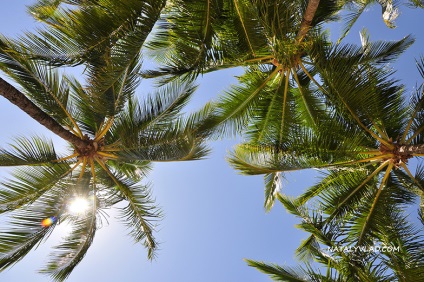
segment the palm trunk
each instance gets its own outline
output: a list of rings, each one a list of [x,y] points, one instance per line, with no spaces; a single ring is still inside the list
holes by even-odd
[[[22,93],[14,87],[0,77],[0,95],[4,97],[12,103],[18,107],[30,116],[35,120],[44,126],[48,129],[62,138],[71,143],[78,148],[82,148],[86,146],[86,142],[73,134],[69,131],[64,128],[55,120],[39,108]]]
[[[413,154],[424,154],[424,144],[419,144],[417,145],[400,145],[398,149],[399,155],[405,156],[409,156]]]
[[[320,0],[310,0],[303,16],[299,31],[296,37],[297,42],[300,43],[304,38],[311,27],[312,21],[315,15],[317,9],[319,5]]]

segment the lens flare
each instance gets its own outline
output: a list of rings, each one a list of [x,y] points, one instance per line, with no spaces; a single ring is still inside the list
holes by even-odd
[[[70,213],[75,214],[80,214],[85,212],[89,207],[89,203],[87,199],[79,197],[75,198],[74,198],[72,202],[69,204],[68,209]]]
[[[52,225],[52,224],[56,222],[57,219],[54,215],[53,217],[47,218],[43,220],[42,219],[41,225],[44,227],[48,227]]]

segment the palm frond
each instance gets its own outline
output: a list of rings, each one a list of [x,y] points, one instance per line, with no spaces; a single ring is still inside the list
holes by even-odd
[[[269,264],[261,262],[245,259],[248,265],[255,268],[264,273],[269,275],[274,281],[300,282],[310,281],[305,278],[309,276],[302,268],[298,267],[295,269],[288,267],[282,267],[275,264]]]
[[[135,242],[139,242],[144,241],[143,245],[148,249],[148,258],[153,259],[158,245],[154,237],[153,232],[155,228],[153,224],[161,215],[157,207],[153,205],[153,204],[148,187],[138,185],[130,179],[117,175],[111,171],[103,164],[103,168],[112,182],[115,184],[120,194],[127,203],[127,206],[121,209],[121,217],[120,217],[130,230],[130,235],[134,238]]]
[[[422,251],[423,245],[422,241],[423,235],[422,230],[410,222],[410,220],[400,211],[387,210],[387,217],[390,218],[389,223],[385,228],[380,230],[379,234],[374,238],[379,240],[383,246],[386,246],[386,251],[382,252],[380,255],[381,262],[389,267],[393,272],[393,276],[398,279],[415,280],[419,281],[422,277],[423,265],[423,258]]]
[[[266,47],[266,38],[260,31],[260,27],[246,1],[212,1],[208,0],[198,1],[177,1],[170,2],[157,25],[154,35],[147,45],[151,51],[147,53],[160,63],[161,67],[156,70],[148,70],[144,72],[144,76],[151,77],[161,77],[160,85],[174,80],[177,76],[184,79],[195,79],[198,74],[229,67],[240,66],[245,59],[251,57],[253,51],[257,55],[261,55],[261,48]]]
[[[154,252],[158,247],[150,231],[156,229],[151,223],[161,215],[157,207],[153,205],[148,187],[132,187],[134,188],[125,189],[121,188],[121,192],[125,195],[128,203],[127,207],[122,209],[122,220],[130,230],[130,234],[134,239],[136,243],[144,240],[144,245],[148,250],[148,256],[150,259],[154,258],[155,254]]]
[[[111,160],[108,160],[108,166],[110,166],[113,170],[118,171],[125,175],[127,177],[136,182],[141,181],[150,171],[152,167],[151,163],[147,161],[143,161],[139,160],[131,162],[127,162]]]
[[[284,76],[277,75],[272,85],[265,87],[258,97],[257,102],[253,102],[252,109],[247,114],[247,129],[246,134],[250,142],[256,144],[273,144],[278,147],[285,143],[292,131],[301,124],[308,128],[308,123],[303,119],[307,114],[299,106],[299,99],[301,104],[306,101],[301,98],[302,94],[288,82],[290,74],[287,70]],[[315,107],[314,101],[307,101],[305,107]],[[225,108],[225,104],[220,107]]]
[[[78,128],[71,114],[72,106],[69,100],[69,88],[66,79],[61,79],[57,71],[43,63],[27,59],[30,52],[21,45],[14,43],[3,37],[0,40],[0,69],[22,87],[25,95],[39,107],[62,125],[78,132]]]
[[[319,243],[316,238],[312,233],[307,239],[303,240],[299,246],[296,250],[296,256],[299,260],[304,261],[309,261],[314,258],[317,254],[317,250],[321,249]]]
[[[50,256],[50,260],[44,268],[39,271],[42,273],[47,274],[57,281],[63,281],[70,275],[72,271],[84,257],[94,238],[96,230],[96,216],[95,211],[96,207],[93,207],[92,210],[72,221],[73,228],[69,235],[67,235],[63,242],[59,245],[55,247],[55,251]]]
[[[134,55],[133,60],[128,60],[128,62],[122,63],[122,66],[111,66],[109,71],[105,66],[100,68],[101,72],[99,74],[97,69],[93,69],[93,73],[89,74],[89,81],[89,85],[85,87],[88,97],[81,96],[84,100],[83,103],[90,105],[92,110],[106,117],[116,115],[123,110],[126,103],[134,94],[136,89],[140,82],[139,72],[141,67],[140,58],[138,55]]]
[[[0,270],[3,270],[7,268],[12,266],[18,262],[30,251],[35,247],[44,239],[51,233],[55,226],[54,224],[47,228],[41,227],[40,222],[44,219],[40,219],[35,227],[38,228],[36,232],[21,231],[19,230],[8,233],[2,233],[0,240],[0,248],[2,254],[0,258]]]
[[[17,209],[32,203],[56,186],[60,184],[67,175],[72,171],[68,164],[52,164],[47,166],[27,167],[15,170],[14,179],[6,181],[1,183],[0,194],[0,213]]]
[[[141,135],[137,143],[129,144],[116,153],[117,156],[124,161],[136,160],[155,161],[159,162],[166,161],[179,161],[199,159],[204,157],[208,153],[208,149],[202,140],[193,136],[174,130],[164,133],[154,133]]]
[[[60,222],[62,213],[66,206],[66,202],[70,193],[66,188],[66,183],[60,183],[51,189],[41,197],[32,205],[22,208],[13,213],[10,222],[10,226],[8,230],[2,230],[0,238],[0,271],[8,267],[12,266],[19,261],[30,251],[44,240],[47,239],[57,224]],[[43,225],[43,220],[50,219],[49,224]]]
[[[0,149],[0,166],[11,166],[34,165],[40,165],[44,164],[49,163],[58,159],[51,140],[46,140],[45,138],[34,136],[35,137],[27,138],[23,137],[15,138],[14,143],[9,144],[13,150]]]
[[[405,112],[401,97],[402,87],[398,85],[393,81],[389,79],[391,73],[372,68],[368,65],[358,66],[359,60],[345,57],[342,53],[354,51],[349,47],[345,46],[338,49],[324,65],[318,63],[316,67],[322,77],[325,88],[324,93],[334,106],[337,111],[357,124],[380,142],[385,143],[386,141],[371,129],[378,131],[382,128],[391,136],[398,136],[400,133]],[[343,92],[338,91],[343,88]],[[334,76],[335,72],[338,76]]]
[[[79,81],[74,78],[68,78],[68,83],[70,87],[70,94],[72,98],[73,104],[73,110],[72,114],[75,118],[77,123],[81,130],[85,132],[88,136],[93,137],[99,131],[101,126],[105,119],[105,114],[97,110],[92,109],[94,106],[99,104],[101,101],[90,96],[88,92],[85,88]]]
[[[61,4],[69,4],[76,1],[58,0],[40,0],[35,3],[27,7],[28,12],[33,15],[36,19],[43,21],[45,21],[52,17],[54,14],[58,9]],[[82,1],[77,1],[80,2]]]
[[[412,95],[409,104],[408,119],[406,127],[404,130],[401,141],[407,144],[419,144],[423,142],[423,136],[422,132],[424,129],[422,125],[424,117],[423,111],[424,99],[423,92],[424,94],[424,84],[422,83],[416,87],[416,89]],[[422,57],[416,61],[418,70],[422,78],[424,78],[424,57]]]
[[[224,134],[231,134],[233,135],[239,132],[247,126],[250,117],[253,116],[254,110],[262,98],[268,95],[266,94],[271,91],[283,91],[280,86],[278,69],[273,70],[269,68],[261,69],[252,67],[245,75],[240,78],[244,85],[240,86],[235,86],[222,97],[220,99],[217,104],[216,123],[220,132]]]
[[[117,59],[115,63],[120,61],[130,62],[140,50],[140,46],[144,41],[154,25],[164,5],[164,1],[141,1],[127,0],[111,1],[107,0],[100,3],[93,1],[60,1],[66,5],[59,5],[53,1],[41,1],[29,9],[36,15],[40,15],[43,22],[51,27],[39,31],[39,35],[28,33],[26,38],[20,38],[33,52],[33,56],[59,65],[66,64],[77,64],[86,63],[91,66],[104,62],[104,50],[114,51],[111,56]],[[43,16],[43,10],[48,12]],[[116,68],[120,64],[115,64]]]
[[[123,144],[131,144],[132,141],[136,142],[144,132],[155,131],[166,131],[168,127],[175,119],[179,119],[181,115],[180,113],[182,109],[188,102],[196,87],[190,84],[184,84],[172,83],[152,94],[147,96],[143,101],[139,102],[134,98],[130,99],[125,111],[118,115],[110,131],[110,135],[105,135],[112,142],[118,139],[122,140]]]

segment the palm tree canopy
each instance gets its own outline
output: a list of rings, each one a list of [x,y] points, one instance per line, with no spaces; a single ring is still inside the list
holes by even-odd
[[[16,90],[52,119],[76,139],[82,141],[82,146],[69,139],[69,151],[57,153],[51,141],[39,136],[17,138],[9,147],[0,149],[0,166],[18,166],[11,178],[3,181],[0,187],[0,211],[11,219],[8,228],[2,228],[0,239],[0,271],[12,266],[50,235],[56,226],[62,223],[71,224],[72,230],[55,249],[46,267],[40,271],[59,281],[65,280],[85,255],[105,217],[107,209],[119,203],[120,220],[128,227],[130,236],[137,242],[142,242],[148,251],[148,258],[154,258],[158,245],[154,237],[154,231],[161,213],[151,199],[149,186],[140,182],[147,174],[153,161],[182,161],[203,158],[208,151],[203,139],[208,133],[208,125],[204,122],[208,109],[186,116],[182,111],[196,87],[189,83],[174,82],[141,99],[136,99],[136,90],[140,82],[141,55],[140,50],[161,9],[161,3],[131,1],[138,10],[112,9],[95,5],[95,1],[44,1],[43,5],[52,4],[51,9],[31,8],[48,14],[40,17],[51,26],[38,35],[30,34],[18,40],[0,38],[0,68],[17,86]],[[84,83],[62,72],[56,67],[64,63],[79,64],[84,62],[86,67]],[[82,200],[87,201],[88,208],[84,214],[75,215],[71,211],[71,200]],[[60,4],[78,4],[77,8],[61,8]],[[123,12],[133,15],[133,21],[128,23],[127,16],[121,18]],[[118,8],[116,1],[109,1],[110,8]],[[120,23],[114,21],[113,17],[126,20]],[[86,15],[98,16],[95,21]],[[108,26],[102,24],[111,21]]]
[[[245,260],[249,265],[268,275],[275,281],[395,281],[422,281],[424,269],[422,252],[423,246],[423,230],[409,223],[407,218],[403,215],[401,209],[387,210],[387,216],[386,225],[375,234],[374,241],[370,244],[356,245],[356,240],[351,240],[348,234],[348,222],[328,222],[320,209],[309,209],[304,206],[297,205],[295,200],[279,194],[278,198],[287,210],[302,221],[296,226],[310,234],[302,243],[297,250],[297,257],[303,261],[303,266],[290,267],[251,260]]]

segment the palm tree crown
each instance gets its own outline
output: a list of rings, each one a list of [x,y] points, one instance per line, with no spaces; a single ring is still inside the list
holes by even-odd
[[[173,83],[138,101],[135,94],[140,82],[141,55],[140,50],[158,15],[163,3],[133,2],[134,11],[109,9],[85,2],[76,8],[62,10],[55,6],[50,9],[41,10],[48,14],[44,19],[51,27],[41,32],[44,38],[31,33],[18,41],[0,38],[0,68],[19,88],[14,87],[2,79],[2,95],[28,113],[36,112],[32,117],[69,142],[69,152],[56,152],[51,141],[38,136],[17,138],[9,147],[0,149],[0,166],[20,166],[13,174],[13,178],[2,183],[0,193],[0,212],[8,215],[10,220],[9,228],[2,231],[0,238],[0,270],[10,267],[51,234],[58,224],[67,223],[72,225],[72,231],[55,249],[46,267],[42,270],[56,280],[64,280],[85,255],[93,240],[98,228],[106,218],[107,209],[119,203],[120,217],[135,242],[142,242],[147,249],[149,258],[153,258],[157,249],[157,243],[154,237],[155,222],[162,215],[151,199],[149,186],[140,182],[148,172],[152,161],[182,161],[202,158],[208,151],[202,141],[206,131],[199,130],[206,111],[184,117],[181,111],[196,88],[187,83]],[[63,64],[85,64],[86,81],[84,85],[73,77],[60,73],[56,66]],[[87,205],[85,212],[81,214],[73,214],[74,200]],[[104,26],[101,20],[108,20],[113,17],[126,20],[120,26],[116,21]],[[118,16],[124,12],[133,13],[132,23],[125,17]],[[91,22],[87,14],[96,15],[98,20]],[[96,34],[100,35],[96,40],[86,41]],[[115,7],[117,1],[110,1],[110,8]],[[109,33],[108,29],[117,31]]]

